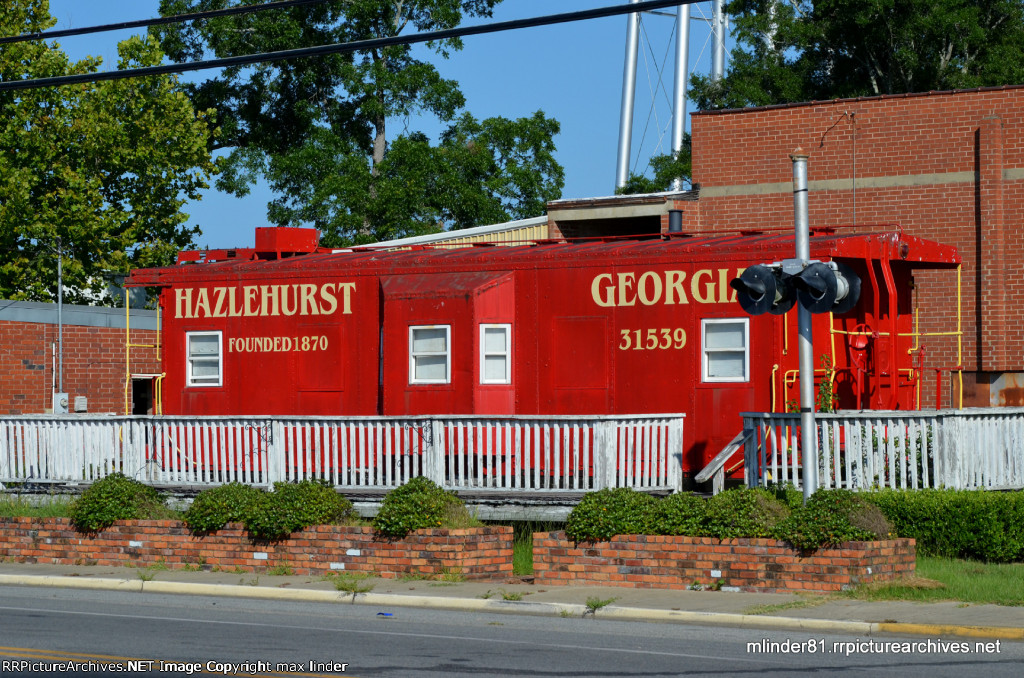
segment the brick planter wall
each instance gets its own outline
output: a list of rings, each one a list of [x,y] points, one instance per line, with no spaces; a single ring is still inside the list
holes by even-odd
[[[95,535],[77,532],[66,518],[0,518],[0,558],[29,563],[119,565],[145,566],[161,562],[171,569],[200,566],[257,572],[276,567],[287,567],[301,575],[340,571],[371,572],[388,579],[408,574],[429,575],[457,573],[469,580],[500,579],[512,575],[512,527],[487,527],[450,530],[420,530],[401,540],[379,540],[372,527],[316,526],[294,533],[287,539],[271,542],[251,540],[242,525],[232,524],[214,534],[196,537],[180,521],[121,521]]]
[[[846,543],[835,549],[822,549],[805,555],[783,542],[767,539],[718,539],[670,536],[620,535],[607,542],[579,544],[566,540],[564,532],[534,533],[534,571],[536,583],[546,585],[572,584],[679,589],[689,588],[694,582],[707,586],[721,581],[723,586],[751,592],[837,591],[863,583],[890,580],[913,574],[915,567],[916,544],[912,539]]]

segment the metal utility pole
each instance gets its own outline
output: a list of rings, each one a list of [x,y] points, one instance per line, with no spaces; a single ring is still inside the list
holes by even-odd
[[[683,147],[685,125],[688,66],[690,16],[690,5],[678,6],[676,33],[675,74],[674,83],[672,131],[671,140],[673,156],[677,158]],[[684,181],[679,176],[673,180],[671,188],[676,191],[682,190]]]
[[[619,139],[616,172],[616,189],[625,186],[629,173],[629,165],[631,149],[631,137],[632,133],[637,61],[639,38],[639,26],[640,14],[635,12],[628,15],[627,34],[620,115]],[[636,3],[640,0],[631,0],[631,5]]]
[[[58,325],[58,393],[64,393],[63,382],[63,334],[62,311],[63,286],[62,275],[62,264],[63,252],[61,239],[57,237],[57,265],[58,303],[57,307]]]
[[[713,46],[711,79],[714,81],[720,80],[724,76],[725,53],[725,23],[726,19],[723,9],[723,0],[713,0],[712,7],[712,24]]]
[[[803,492],[805,504],[817,488],[818,455],[815,416],[813,356],[812,313],[803,303],[798,304],[799,366],[802,458]],[[793,186],[795,241],[795,258],[806,268],[810,259],[807,166],[808,155],[800,147],[790,155],[793,165]]]

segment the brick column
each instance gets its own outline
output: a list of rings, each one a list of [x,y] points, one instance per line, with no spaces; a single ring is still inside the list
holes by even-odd
[[[983,371],[1002,371],[1010,368],[1005,341],[1007,334],[1007,306],[1006,279],[1007,265],[1003,191],[1004,141],[1004,128],[1002,119],[995,114],[981,118],[977,134],[977,186],[976,191],[978,228],[977,291],[980,337],[978,352],[978,368]]]

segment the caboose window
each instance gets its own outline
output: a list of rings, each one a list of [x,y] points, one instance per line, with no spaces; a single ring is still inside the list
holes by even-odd
[[[503,325],[481,325],[480,345],[481,349],[480,380],[481,384],[511,384],[510,371],[510,353],[511,325]]]
[[[747,319],[703,319],[702,323],[703,353],[702,378],[703,382],[749,382],[749,327]]]
[[[450,326],[445,325],[433,326],[410,327],[410,384],[450,383]]]
[[[221,332],[193,332],[186,334],[187,360],[187,386],[221,386]]]

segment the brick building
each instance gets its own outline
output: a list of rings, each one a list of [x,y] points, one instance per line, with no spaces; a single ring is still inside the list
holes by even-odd
[[[726,111],[702,112],[692,115],[693,181],[699,188],[698,210],[687,215],[685,231],[793,228],[792,165],[788,155],[799,146],[808,154],[810,226],[876,230],[879,225],[897,225],[910,234],[956,246],[962,255],[963,388],[964,406],[1024,405],[1024,337],[1014,329],[1024,325],[1024,281],[1018,269],[1024,225],[1024,88],[1017,86],[964,91],[885,96]],[[921,332],[935,333],[956,331],[956,278],[947,273],[920,273],[914,281],[914,305],[919,313]],[[933,394],[937,375],[943,380],[944,406],[957,402],[949,391],[960,383],[951,369],[957,365],[957,345],[953,336],[923,336],[925,386]]]
[[[110,413],[123,414],[125,410],[126,360],[125,309],[63,305],[63,390],[69,395],[68,404],[70,412]],[[53,394],[57,391],[58,337],[59,331],[56,305],[47,303],[0,301],[0,415],[41,414],[53,412]],[[151,408],[152,377],[160,370],[155,348],[132,348],[131,372],[138,377],[133,380],[131,396],[136,413],[144,413]],[[156,311],[131,310],[131,344],[152,346],[156,343]]]

